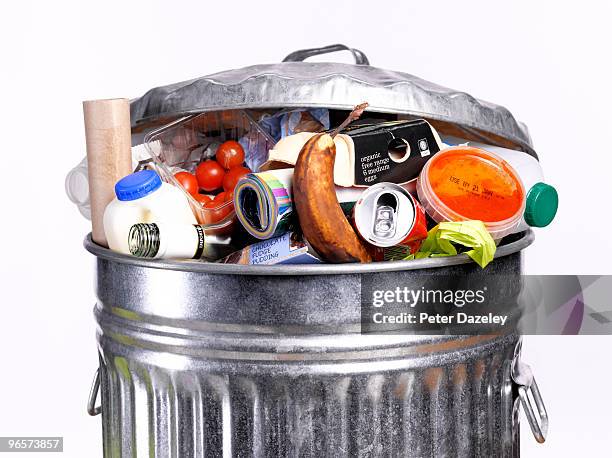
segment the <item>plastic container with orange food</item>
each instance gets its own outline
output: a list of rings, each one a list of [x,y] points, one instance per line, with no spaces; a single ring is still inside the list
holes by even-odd
[[[481,220],[496,241],[503,237],[519,230],[525,208],[525,190],[519,174],[505,161],[500,157],[482,149],[466,146],[455,146],[439,152],[426,163],[417,181],[417,192],[421,203],[432,219],[437,222],[452,221]]]

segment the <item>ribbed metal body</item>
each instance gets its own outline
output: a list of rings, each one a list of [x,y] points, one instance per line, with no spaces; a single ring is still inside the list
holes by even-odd
[[[236,362],[192,361],[188,368],[178,368],[181,358],[143,353],[102,337],[102,387],[105,457],[144,456],[167,457],[237,456],[274,457],[400,457],[497,457],[518,455],[518,438],[512,430],[512,420],[505,417],[503,397],[505,388],[504,367],[512,358],[517,339],[509,337],[470,348],[389,361],[346,361],[335,364],[297,361],[281,364]]]
[[[518,456],[517,401],[509,373],[520,349],[520,337],[514,334],[503,336],[381,336],[360,334],[360,283],[363,275],[375,275],[383,283],[400,281],[417,289],[427,275],[452,275],[468,278],[484,271],[463,257],[361,266],[231,266],[206,263],[147,261],[121,256],[92,244],[88,239],[85,247],[97,256],[97,304],[95,308],[100,356],[104,452],[105,457],[228,457],[232,456],[363,457],[493,457]],[[520,250],[532,241],[530,232],[512,244],[499,248],[497,258],[484,272],[520,276]]]

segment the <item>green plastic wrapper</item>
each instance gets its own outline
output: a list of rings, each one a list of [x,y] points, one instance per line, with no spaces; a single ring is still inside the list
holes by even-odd
[[[430,230],[427,237],[421,246],[419,251],[405,258],[406,260],[432,257],[453,256],[459,254],[454,244],[472,249],[464,252],[466,254],[479,265],[483,268],[492,261],[496,250],[496,246],[495,242],[486,228],[483,222],[476,220],[456,222],[442,222]]]

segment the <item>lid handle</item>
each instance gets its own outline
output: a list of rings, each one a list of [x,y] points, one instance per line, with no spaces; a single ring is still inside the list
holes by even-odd
[[[342,44],[335,44],[317,48],[311,48],[294,51],[285,57],[282,62],[300,62],[310,57],[339,51],[350,51],[353,55],[355,59],[355,63],[358,65],[370,65],[368,59],[364,53],[358,49],[352,48]]]

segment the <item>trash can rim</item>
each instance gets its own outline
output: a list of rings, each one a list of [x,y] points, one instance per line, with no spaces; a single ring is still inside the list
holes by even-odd
[[[289,265],[247,265],[225,264],[192,260],[153,260],[129,256],[114,252],[93,242],[90,233],[84,239],[84,248],[99,258],[123,264],[151,268],[211,274],[232,275],[254,275],[277,276],[354,274],[429,269],[469,263],[474,262],[465,254],[449,257],[442,257],[405,261],[393,261],[364,264],[311,264]],[[535,238],[533,230],[529,229],[517,240],[498,247],[494,258],[506,256],[520,251],[532,244]]]

